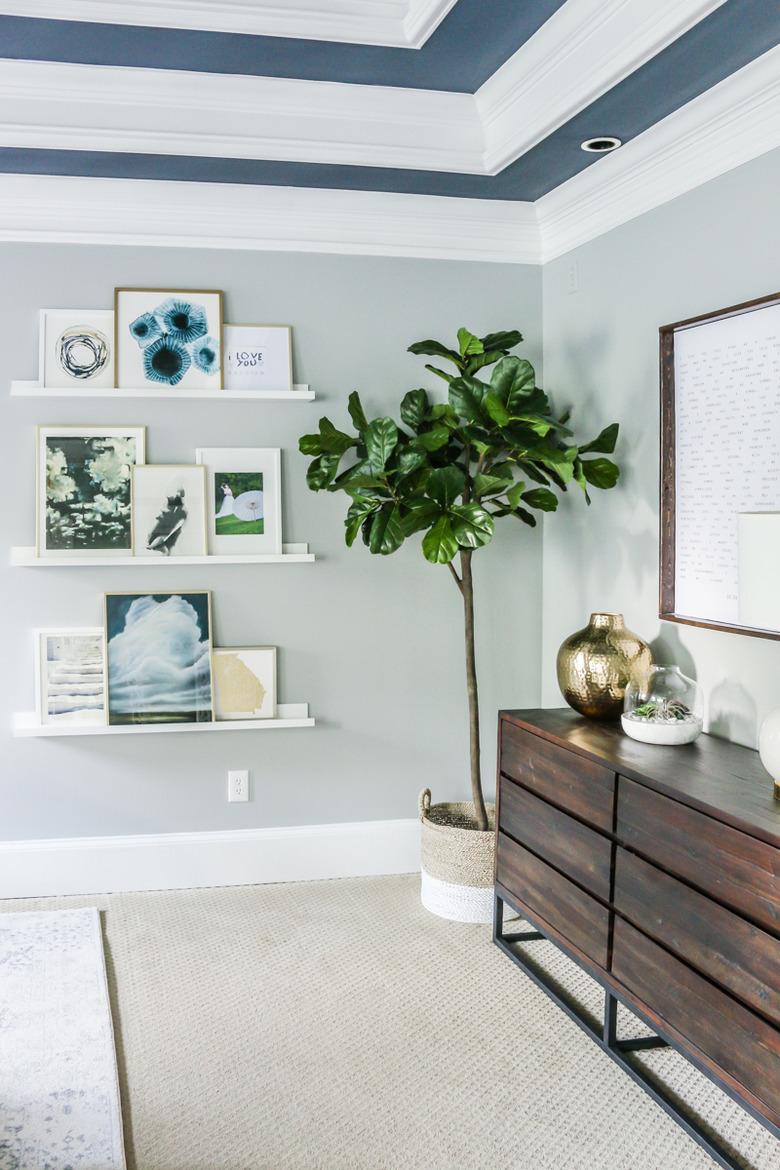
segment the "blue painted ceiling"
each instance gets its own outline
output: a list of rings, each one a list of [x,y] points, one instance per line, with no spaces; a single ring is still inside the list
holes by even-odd
[[[496,176],[343,165],[84,151],[0,148],[0,171],[182,180],[402,192],[508,200],[535,200],[599,159],[578,149],[587,137],[610,134],[626,142],[780,42],[780,6],[772,0],[728,0],[722,6]],[[155,29],[0,16],[0,57],[287,77],[468,92],[473,92],[564,3],[560,0],[459,0],[421,50],[165,29]]]

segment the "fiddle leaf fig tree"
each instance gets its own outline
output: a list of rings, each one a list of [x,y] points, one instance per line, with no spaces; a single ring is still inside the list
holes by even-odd
[[[345,492],[350,500],[345,522],[346,545],[351,546],[359,535],[372,554],[390,555],[410,537],[422,533],[422,553],[430,563],[446,566],[463,600],[470,741],[470,776],[478,828],[489,826],[481,784],[478,693],[475,654],[472,554],[490,542],[499,518],[536,526],[536,514],[556,511],[560,494],[574,485],[590,504],[590,488],[609,489],[617,483],[620,468],[608,457],[616,446],[618,423],[609,425],[592,441],[578,446],[567,424],[568,413],[557,418],[530,362],[509,353],[523,340],[517,329],[479,337],[462,327],[453,348],[431,339],[410,345],[410,352],[435,359],[425,367],[448,383],[448,402],[434,404],[425,389],[411,389],[400,402],[400,424],[386,416],[368,420],[357,391],[350,394],[348,408],[353,430],[341,431],[327,417],[320,420],[318,433],[302,436],[299,451],[311,458],[306,482],[313,491]]]

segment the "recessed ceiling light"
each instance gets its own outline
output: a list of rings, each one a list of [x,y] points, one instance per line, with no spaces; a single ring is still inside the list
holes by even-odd
[[[603,135],[585,140],[581,144],[581,150],[592,153],[605,153],[610,152],[618,148],[622,145],[622,140],[616,137]]]

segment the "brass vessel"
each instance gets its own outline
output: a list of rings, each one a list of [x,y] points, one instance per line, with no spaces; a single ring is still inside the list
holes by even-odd
[[[649,646],[637,635],[626,629],[622,613],[593,613],[587,626],[568,637],[561,646],[557,658],[557,678],[562,693],[568,704],[585,716],[600,719],[617,719],[622,712],[626,687],[631,679],[647,671],[652,664],[652,655]]]

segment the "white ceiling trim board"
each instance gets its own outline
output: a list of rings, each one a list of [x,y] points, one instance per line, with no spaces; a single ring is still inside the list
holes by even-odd
[[[298,80],[93,65],[2,59],[0,63],[0,146],[264,159],[483,173],[483,140],[473,95]]]
[[[3,14],[31,17],[124,25],[186,29],[413,48],[421,47],[453,6],[456,0],[285,0],[146,0],[69,0],[66,6],[59,0],[3,0]]]
[[[537,201],[544,263],[767,152],[780,146],[780,46],[760,57],[628,143]]]
[[[537,264],[541,261],[537,217],[532,204],[400,194],[162,181],[0,174],[0,241],[140,245],[317,252]]]
[[[477,91],[476,102],[485,137],[485,171],[490,174],[497,174],[725,2],[722,0],[569,0]],[[603,125],[594,132],[611,134],[615,128]]]

